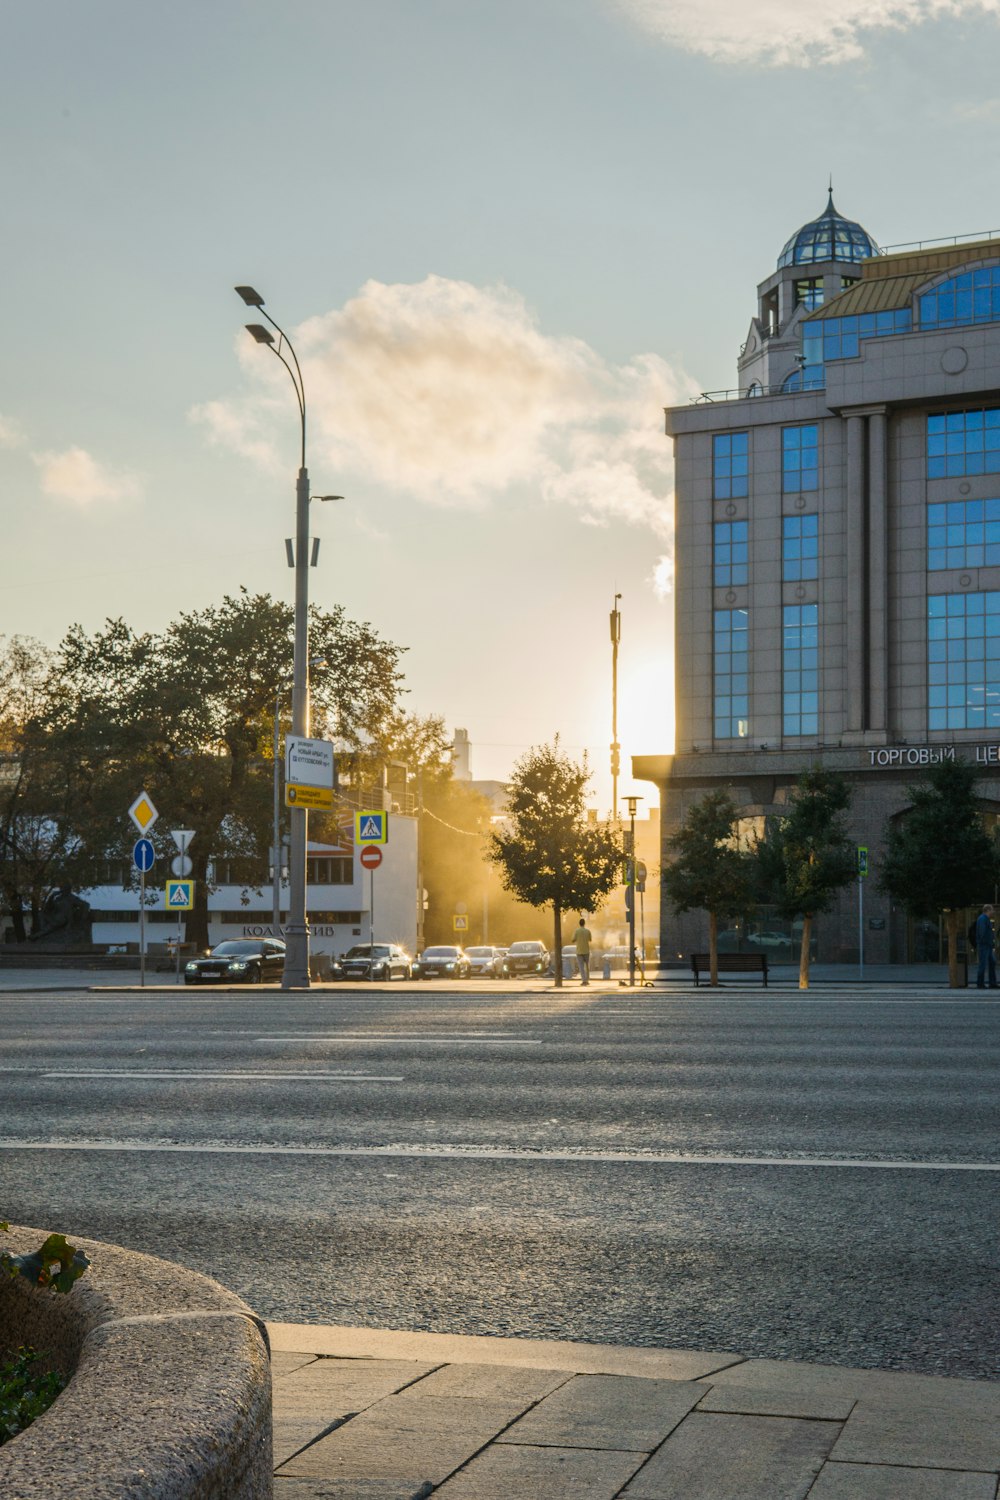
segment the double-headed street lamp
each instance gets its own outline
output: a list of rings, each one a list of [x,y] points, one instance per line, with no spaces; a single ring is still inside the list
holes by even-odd
[[[235,290],[247,306],[255,307],[278,334],[278,339],[262,324],[245,325],[255,341],[268,347],[286,368],[292,381],[300,413],[301,435],[301,454],[296,486],[296,532],[293,557],[295,573],[294,631],[292,694],[292,734],[309,737],[308,582],[308,569],[310,565],[309,530],[309,482],[306,464],[306,405],[302,372],[293,347],[285,332],[265,310],[263,297],[251,286],[237,286]],[[286,954],[282,989],[309,988],[309,932],[306,909],[307,809],[295,806],[290,809],[289,875],[289,916],[286,928]]]

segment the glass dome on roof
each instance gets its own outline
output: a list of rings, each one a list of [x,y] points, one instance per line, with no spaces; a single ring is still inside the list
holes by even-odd
[[[778,269],[793,265],[804,265],[831,261],[856,262],[878,253],[878,246],[862,226],[839,215],[834,205],[831,190],[827,207],[823,215],[801,227],[786,243],[777,262]]]

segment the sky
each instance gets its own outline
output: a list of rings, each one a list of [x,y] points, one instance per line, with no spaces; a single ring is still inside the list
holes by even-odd
[[[837,207],[887,246],[1000,226],[1000,0],[460,0],[62,0],[6,7],[0,95],[3,360],[0,364],[0,632],[55,645],[73,623],[95,631],[110,617],[148,631],[245,588],[292,600],[283,538],[292,534],[300,433],[293,389],[281,365],[243,330],[251,316],[232,288],[250,283],[291,338],[305,373],[311,491],[345,497],[310,509],[322,546],[310,593],[405,647],[406,708],[469,730],[474,777],[504,780],[519,755],[553,738],[592,765],[594,806],[610,807],[611,657],[608,615],[620,593],[619,718],[624,793],[656,794],[631,778],[629,757],[672,749],[672,458],[662,408],[732,385],[761,282],[790,234],[824,210],[831,175]]]

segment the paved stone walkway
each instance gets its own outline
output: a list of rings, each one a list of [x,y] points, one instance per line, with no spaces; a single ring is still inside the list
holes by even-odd
[[[1000,1500],[1000,1384],[752,1359],[737,1355],[271,1323],[274,1381],[276,1500],[572,1500],[871,1500]]]

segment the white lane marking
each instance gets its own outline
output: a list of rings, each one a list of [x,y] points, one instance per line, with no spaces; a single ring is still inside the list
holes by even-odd
[[[791,1158],[669,1153],[578,1152],[545,1150],[535,1152],[511,1149],[452,1146],[338,1146],[152,1142],[100,1140],[66,1141],[1,1140],[0,1150],[131,1152],[349,1158],[412,1159],[473,1162],[482,1160],[522,1163],[556,1163],[590,1165],[730,1167],[859,1170],[882,1170],[999,1173],[1000,1163],[851,1159],[808,1157]]]
[[[296,1036],[265,1035],[254,1038],[259,1043],[301,1044],[306,1042],[402,1044],[456,1046],[542,1046],[542,1041],[533,1039],[465,1036],[420,1036],[385,1034],[302,1033]]]
[[[82,1070],[42,1071],[41,1077],[66,1079],[115,1078],[130,1080],[187,1080],[191,1079],[228,1080],[254,1082],[264,1080],[289,1080],[355,1082],[403,1082],[403,1075],[388,1076],[337,1072],[230,1071],[226,1072],[166,1070],[161,1071],[114,1069],[98,1070]]]

